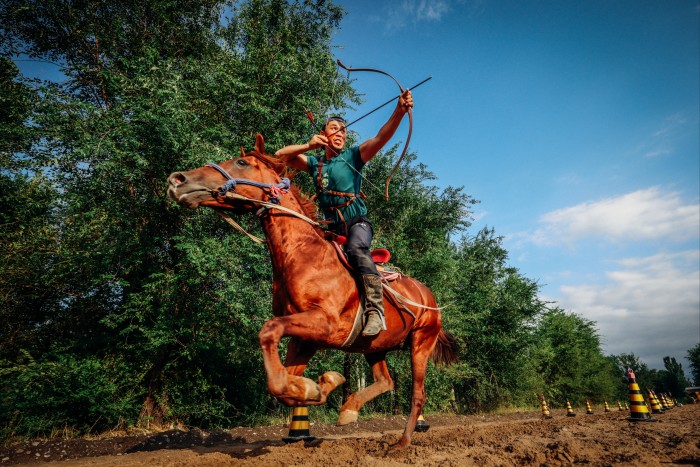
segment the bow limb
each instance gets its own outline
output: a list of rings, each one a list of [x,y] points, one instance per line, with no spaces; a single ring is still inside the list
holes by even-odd
[[[389,200],[389,184],[391,179],[398,168],[407,151],[408,146],[411,138],[413,125],[413,118],[412,109],[409,108],[408,112],[409,118],[409,129],[405,145],[397,162],[385,182],[385,200]],[[373,68],[358,68],[348,67],[343,64],[339,58],[336,63],[342,68],[349,72],[358,71],[362,71],[379,73],[389,77],[396,83],[399,88],[403,95],[404,89],[395,77],[385,71]]]
[[[407,151],[408,145],[410,141],[412,133],[413,123],[413,116],[412,109],[408,109],[409,123],[409,127],[407,137],[407,139],[400,157],[385,182],[385,200],[388,201],[389,199],[389,187],[390,181],[394,174],[398,168],[403,158]]]

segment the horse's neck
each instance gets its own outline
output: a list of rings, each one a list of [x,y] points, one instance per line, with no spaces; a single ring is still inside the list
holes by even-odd
[[[313,268],[317,258],[322,258],[327,255],[329,251],[333,251],[333,247],[323,238],[316,227],[304,220],[273,208],[262,218],[263,229],[267,238],[275,271],[283,275],[288,272],[293,274],[296,267]],[[302,213],[300,203],[291,192],[280,199],[281,206]],[[343,266],[337,261],[340,270]]]

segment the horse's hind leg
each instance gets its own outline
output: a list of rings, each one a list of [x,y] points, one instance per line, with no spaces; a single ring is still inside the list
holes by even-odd
[[[348,424],[357,421],[360,408],[367,402],[385,392],[393,390],[394,384],[389,374],[385,358],[387,352],[379,352],[381,353],[366,354],[365,357],[372,370],[373,378],[373,384],[351,395],[346,402],[341,408],[337,424],[342,425]]]
[[[278,350],[279,342],[284,335],[301,340],[321,340],[329,333],[326,314],[319,311],[281,317],[272,318],[264,324],[259,334],[259,339],[262,351],[267,378],[268,391],[275,397],[283,403],[290,406],[311,405],[319,405],[324,404],[329,393],[338,386],[344,382],[343,376],[336,372],[328,372],[321,376],[318,384],[311,380],[293,373],[301,372],[305,369],[306,363],[313,353],[306,356],[300,356],[296,362],[293,358],[287,362],[291,365],[290,371],[282,364]]]
[[[411,410],[402,438],[393,448],[399,448],[408,446],[411,441],[411,436],[414,430],[418,416],[422,413],[422,408],[426,401],[425,382],[428,360],[436,345],[440,326],[424,329],[419,329],[415,330],[412,336],[411,354],[412,370],[412,387]]]

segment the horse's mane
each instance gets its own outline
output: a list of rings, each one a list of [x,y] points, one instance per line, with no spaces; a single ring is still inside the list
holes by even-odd
[[[291,190],[294,195],[299,203],[306,216],[316,221],[318,220],[317,213],[316,205],[312,198],[307,194],[302,192],[300,188],[296,185],[292,183],[291,186]]]
[[[261,153],[257,151],[251,151],[245,154],[248,156],[252,156],[258,159],[264,164],[275,171],[277,174],[282,175],[287,171],[287,166],[283,161],[279,159],[266,154]]]
[[[254,157],[273,170],[281,176],[288,175],[291,180],[296,173],[289,170],[285,163],[279,159],[256,151],[252,151],[246,154]],[[318,220],[316,205],[311,197],[307,194],[303,193],[299,187],[293,183],[291,185],[291,191],[299,203],[303,211],[303,214],[314,220]]]

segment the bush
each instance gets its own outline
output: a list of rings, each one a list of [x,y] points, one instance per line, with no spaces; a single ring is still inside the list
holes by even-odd
[[[139,386],[121,377],[127,372],[123,366],[93,358],[79,359],[71,355],[47,355],[37,362],[26,350],[17,362],[0,362],[0,437],[5,438],[12,436],[48,436],[59,427],[68,427],[80,434],[103,431],[114,427],[126,420],[137,420],[143,396],[132,392]]]

